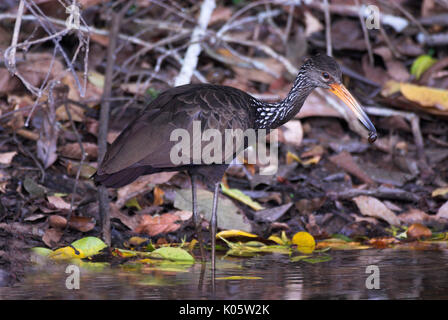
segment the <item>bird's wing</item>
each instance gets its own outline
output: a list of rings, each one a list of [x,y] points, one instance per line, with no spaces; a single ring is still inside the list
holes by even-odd
[[[180,166],[173,162],[170,155],[175,145],[179,143],[179,140],[169,141],[174,129],[182,129],[189,135],[190,139],[194,139],[194,120],[200,121],[202,133],[207,129],[216,129],[222,136],[222,146],[225,140],[224,133],[226,129],[236,129],[247,130],[253,123],[254,113],[248,108],[248,95],[241,91],[233,88],[219,86],[193,85],[187,85],[171,89],[163,93],[148,106],[121,134],[110,147],[99,169],[97,174],[111,174],[130,167],[149,166],[156,168],[170,168]],[[191,143],[190,155],[189,164],[199,164],[194,161],[193,143]],[[229,158],[229,154],[222,154],[222,164]],[[201,141],[202,149],[211,142]],[[241,144],[236,147],[241,149]]]

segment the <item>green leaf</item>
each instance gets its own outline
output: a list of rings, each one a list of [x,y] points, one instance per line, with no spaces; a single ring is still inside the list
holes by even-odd
[[[125,203],[125,206],[128,208],[135,208],[135,209],[140,211],[141,210],[142,210],[141,206],[140,206],[136,197],[134,197],[130,199]]]
[[[85,254],[86,258],[97,254],[103,249],[107,247],[107,246],[101,239],[94,237],[86,237],[73,242],[71,245],[75,248],[81,251]]]
[[[429,55],[422,55],[417,58],[414,61],[411,67],[411,74],[415,76],[417,80],[418,79],[419,79],[423,73],[433,65],[433,64],[437,62],[437,60],[433,58]]]
[[[352,239],[344,235],[340,234],[333,234],[331,237],[333,238],[342,240],[348,242],[352,242]]]
[[[317,263],[326,262],[332,260],[332,257],[328,255],[319,255],[321,256],[313,257],[308,257],[303,259],[303,261],[313,264]]]
[[[35,247],[31,249],[32,253],[45,257],[47,257],[50,253],[54,252],[52,250],[47,248],[41,247]]]
[[[162,257],[164,259],[175,261],[189,261],[194,262],[195,260],[188,252],[183,249],[179,248],[167,247],[162,247],[151,252],[151,255],[154,255]]]

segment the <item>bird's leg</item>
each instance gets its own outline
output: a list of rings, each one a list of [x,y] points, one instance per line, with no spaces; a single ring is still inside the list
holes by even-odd
[[[212,260],[212,276],[214,280],[215,271],[215,269],[216,263],[215,265],[216,255],[216,250],[215,246],[216,242],[217,220],[217,214],[218,196],[220,184],[220,182],[219,182],[215,184],[213,200],[212,214],[210,222],[211,228],[211,238],[212,254],[211,252]]]
[[[205,262],[205,257],[204,244],[202,238],[201,227],[200,222],[200,218],[197,205],[197,194],[196,177],[193,173],[192,175],[191,173],[192,196],[193,216],[193,222],[198,240],[200,248],[201,256],[201,260]]]

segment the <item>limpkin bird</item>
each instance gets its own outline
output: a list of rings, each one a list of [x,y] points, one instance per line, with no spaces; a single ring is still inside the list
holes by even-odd
[[[196,193],[198,176],[204,178],[206,182],[213,185],[214,193],[211,220],[211,224],[212,271],[215,267],[215,241],[217,226],[217,207],[220,182],[228,166],[228,162],[214,163],[204,163],[192,160],[186,165],[174,164],[170,156],[172,149],[177,142],[170,139],[173,130],[181,128],[193,135],[193,121],[200,121],[202,131],[209,129],[217,129],[223,136],[226,129],[275,129],[293,118],[300,110],[307,96],[317,87],[327,89],[343,100],[370,132],[368,141],[373,142],[376,138],[376,129],[361,107],[341,82],[341,71],[336,61],[327,55],[319,54],[305,61],[298,73],[291,90],[285,99],[276,103],[268,103],[261,101],[238,89],[226,86],[207,84],[190,84],[172,88],[162,93],[145,108],[138,116],[120,135],[109,148],[94,177],[95,181],[109,187],[117,188],[132,182],[140,176],[166,171],[187,171],[191,177],[193,220],[200,245],[202,258],[204,254],[200,233],[200,227]]]

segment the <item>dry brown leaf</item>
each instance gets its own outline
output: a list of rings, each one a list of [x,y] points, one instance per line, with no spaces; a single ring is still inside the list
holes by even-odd
[[[278,141],[283,143],[292,145],[297,146],[297,147],[301,145],[303,137],[303,129],[300,120],[291,120],[280,127],[279,137]]]
[[[448,201],[447,201],[440,207],[436,215],[437,218],[441,218],[446,219],[448,220]]]
[[[95,227],[95,222],[93,218],[80,216],[72,216],[69,221],[68,223],[69,227],[77,230],[83,232],[87,232],[91,230]]]
[[[163,195],[164,197],[164,191],[160,188],[156,186],[153,191],[154,199],[153,205],[155,206],[159,206],[163,205],[164,201]]]
[[[432,233],[430,229],[419,223],[414,223],[408,228],[407,233],[407,238],[410,239],[414,239],[427,238],[432,236]]]
[[[142,215],[141,219],[140,224],[134,231],[138,233],[145,233],[149,235],[149,236],[153,236],[157,235],[161,233],[167,233],[176,231],[180,228],[180,224],[176,223],[181,221],[181,218],[177,215],[171,213],[167,213],[159,216]]]
[[[399,215],[398,217],[402,223],[406,224],[407,225],[411,225],[416,223],[420,223],[420,224],[431,219],[431,216],[430,216],[421,210],[413,208],[415,209],[411,209],[406,212]]]
[[[332,162],[343,169],[347,172],[355,176],[364,182],[370,184],[374,184],[374,182],[357,164],[352,157],[347,151],[344,151],[340,153],[332,156],[328,159]]]
[[[400,222],[397,216],[390,210],[380,201],[374,197],[364,196],[359,196],[353,199],[362,214],[366,216],[370,216],[385,220],[391,225],[396,226],[400,225]]]
[[[10,152],[0,153],[0,164],[7,165],[9,166],[11,164],[12,160],[17,153],[16,151],[14,151]]]
[[[55,207],[56,209],[65,210],[69,210],[70,208],[70,204],[65,201],[60,197],[56,196],[48,196],[47,199],[51,205]]]
[[[48,228],[42,238],[42,240],[47,246],[51,248],[58,244],[63,234],[63,231],[58,229],[52,228]]]
[[[77,143],[69,143],[59,148],[60,155],[69,158],[76,159],[80,160],[82,158],[82,154],[80,144],[76,142]],[[85,160],[89,160],[96,159],[98,155],[98,149],[97,145],[93,143],[83,142],[82,145],[84,150],[85,156]]]
[[[130,199],[138,195],[149,191],[153,189],[154,185],[156,185],[168,182],[177,172],[162,172],[149,175],[142,176],[132,183],[123,187],[118,189],[118,192],[116,204],[120,208]]]
[[[65,228],[67,224],[67,220],[66,218],[59,215],[51,215],[50,217],[49,215],[48,221],[50,226],[56,229],[63,229]]]

